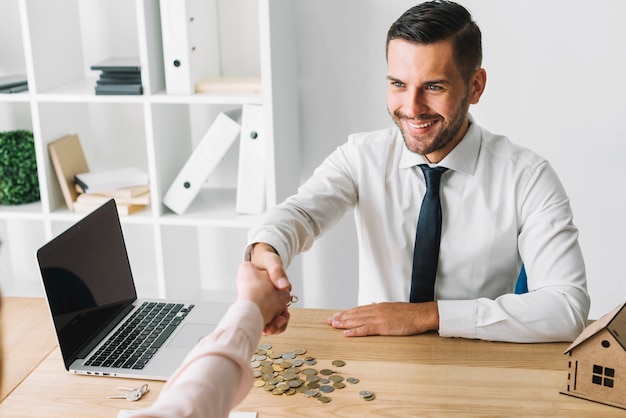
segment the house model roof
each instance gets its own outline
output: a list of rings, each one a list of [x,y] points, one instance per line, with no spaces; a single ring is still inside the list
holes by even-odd
[[[606,314],[583,330],[583,331],[564,352],[566,354],[600,331],[604,329],[608,330],[614,337],[626,352],[626,303],[616,307],[616,308]]]

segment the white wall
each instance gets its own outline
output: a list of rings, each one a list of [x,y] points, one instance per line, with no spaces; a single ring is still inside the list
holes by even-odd
[[[538,152],[552,163],[569,193],[587,267],[589,289],[592,299],[591,318],[596,318],[626,300],[626,264],[623,259],[626,248],[626,192],[622,182],[622,166],[626,161],[626,103],[626,49],[623,44],[626,37],[626,3],[621,0],[596,0],[592,2],[579,0],[460,0],[473,14],[483,32],[484,66],[488,75],[487,89],[480,102],[470,110],[478,123]],[[300,80],[302,181],[309,177],[315,167],[353,132],[376,129],[390,125],[385,102],[385,38],[388,27],[398,16],[417,2],[402,0],[298,0],[295,6]],[[352,216],[347,216],[341,224],[303,256],[305,307],[347,308],[356,305],[357,250]]]

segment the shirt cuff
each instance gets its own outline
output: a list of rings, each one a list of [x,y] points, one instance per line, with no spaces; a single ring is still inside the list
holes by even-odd
[[[264,231],[261,231],[250,238],[246,247],[244,251],[244,261],[250,261],[251,259],[252,248],[255,243],[265,243],[273,247],[281,259],[283,265],[286,269],[289,265],[290,261],[285,255],[288,253],[286,247],[282,243],[278,237],[272,233]]]
[[[439,321],[439,335],[443,337],[459,337],[472,339],[476,339],[476,308],[475,301],[471,300],[438,300]]]

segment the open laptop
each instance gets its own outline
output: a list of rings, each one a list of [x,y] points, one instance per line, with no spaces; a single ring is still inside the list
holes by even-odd
[[[157,380],[167,380],[197,341],[213,330],[229,306],[225,303],[153,300],[138,299],[132,275],[118,214],[114,200],[109,200],[38,250],[37,257],[46,294],[58,341],[66,369],[75,374],[124,377]],[[157,335],[150,334],[145,329],[158,322]],[[111,341],[126,347],[112,348],[107,344]]]

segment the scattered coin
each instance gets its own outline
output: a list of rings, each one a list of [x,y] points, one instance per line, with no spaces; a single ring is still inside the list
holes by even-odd
[[[365,390],[366,391],[361,391],[360,390],[359,395],[363,400],[370,401],[375,399],[375,395],[373,392]]]
[[[345,389],[344,377],[330,369],[326,368],[319,370],[311,367],[301,368],[305,365],[311,366],[317,364],[317,359],[309,355],[303,358],[296,358],[307,353],[306,348],[295,348],[290,351],[280,352],[272,349],[272,345],[268,343],[258,345],[257,351],[251,358],[250,362],[255,379],[253,385],[275,395],[292,396],[297,393],[301,393],[308,397],[317,399],[322,403],[327,403],[331,401],[330,397],[321,395],[331,393],[336,389]],[[363,400],[368,401],[375,399],[375,394],[370,391],[360,391],[359,395]],[[346,361],[337,359],[331,362],[333,367],[345,367]],[[350,376],[345,381],[352,384],[359,383],[359,379]]]
[[[322,392],[326,393],[330,393],[334,391],[334,387],[329,385],[322,385],[324,386],[320,386],[319,390]]]
[[[302,380],[298,379],[294,380],[290,380],[289,383],[290,387],[294,388],[298,388],[299,387],[304,383]]]
[[[320,393],[316,390],[311,389],[304,392],[304,394],[305,396],[310,397],[316,397],[316,398],[320,396]]]
[[[320,378],[319,376],[315,375],[308,375],[306,379],[307,382],[319,382]]]

